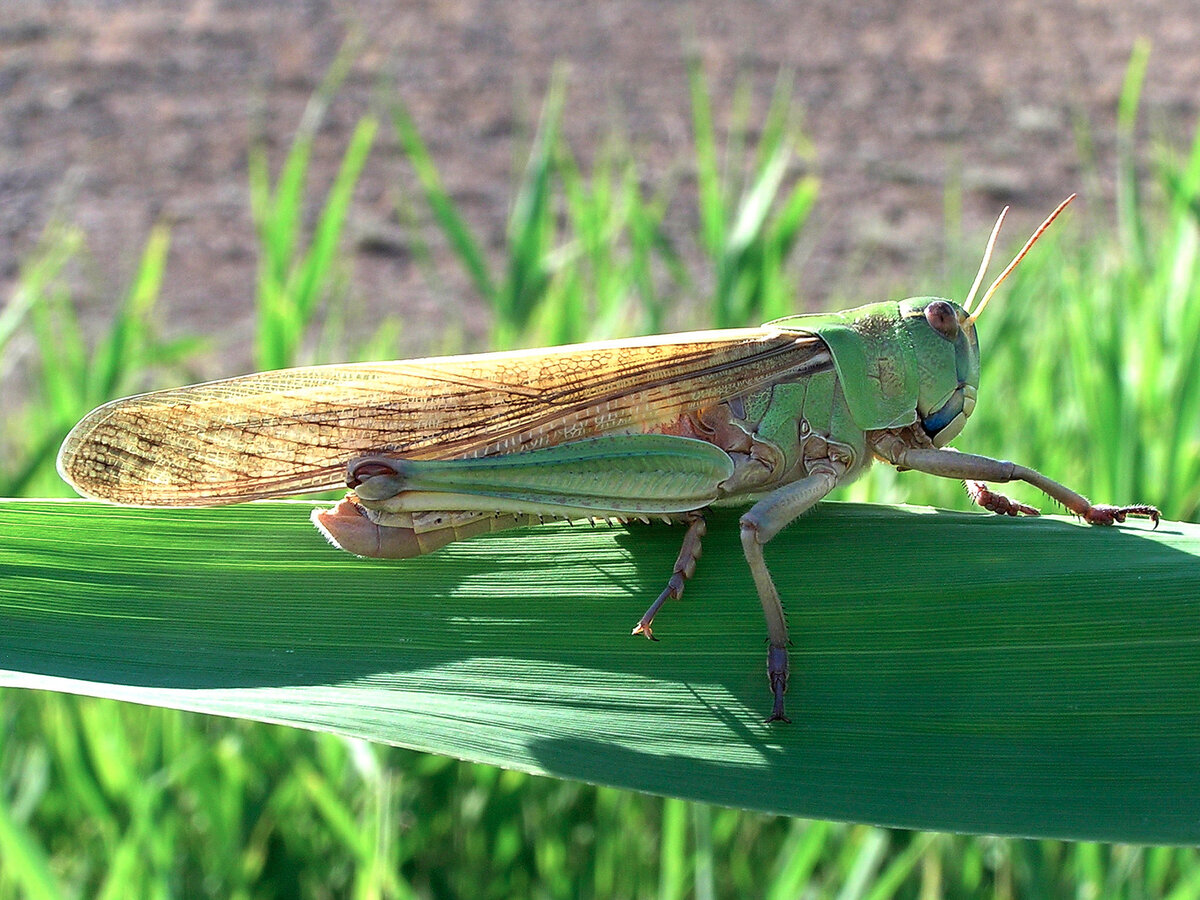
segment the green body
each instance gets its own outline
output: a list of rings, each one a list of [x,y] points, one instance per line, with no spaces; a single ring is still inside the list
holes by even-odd
[[[937,303],[960,323],[967,317],[959,306],[937,298],[915,298],[871,305],[832,314],[788,317],[768,323],[763,329],[819,337],[832,362],[798,378],[785,379],[651,431],[600,436],[510,455],[458,460],[377,460],[387,470],[358,481],[357,498],[377,525],[410,527],[411,514],[434,510],[566,516],[676,514],[762,494],[809,475],[824,466],[835,468],[839,483],[854,477],[870,463],[869,433],[918,426],[938,448],[958,434],[974,406],[979,376],[979,358],[974,326],[956,327],[950,336],[932,326],[925,310]],[[695,426],[696,416],[721,427],[712,435]]]

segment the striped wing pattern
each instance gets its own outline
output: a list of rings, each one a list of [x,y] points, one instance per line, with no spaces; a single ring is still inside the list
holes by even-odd
[[[378,455],[425,459],[469,458],[521,451],[607,433],[638,432],[677,420],[681,415],[829,363],[822,343],[810,336],[764,328],[706,332],[525,351],[407,361],[308,367],[255,374],[127,398],[98,407],[75,426],[60,451],[59,471],[85,496],[131,505],[206,506],[306,492],[344,485],[346,462],[359,456]]]

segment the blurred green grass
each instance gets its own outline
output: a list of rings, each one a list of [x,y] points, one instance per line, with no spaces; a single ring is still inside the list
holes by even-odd
[[[540,778],[320,734],[46,693],[4,691],[0,701],[0,897],[119,896],[717,896],[828,897],[1200,896],[1200,863],[1194,850],[927,835],[761,816]],[[1143,150],[1132,139],[1144,56],[1134,58],[1121,106],[1120,203],[1110,223],[1094,204],[1083,204],[1029,256],[979,323],[984,357],[980,404],[957,447],[1028,463],[1104,501],[1157,503],[1170,518],[1195,520],[1200,504],[1200,359],[1200,135],[1189,149],[1158,148],[1151,192],[1139,194]],[[552,90],[513,204],[507,243],[500,254],[488,251],[452,202],[410,116],[397,103],[386,115],[422,187],[431,215],[477,290],[492,305],[494,346],[538,345],[681,326],[713,327],[756,323],[800,305],[793,257],[818,189],[797,149],[806,146],[784,83],[753,147],[743,126],[720,148],[701,74],[692,80],[698,255],[673,246],[663,225],[670,192],[647,193],[631,153],[618,142],[586,173],[559,135],[562,89]],[[86,250],[80,231],[61,222],[48,231],[0,315],[0,353],[27,341],[36,375],[23,408],[5,411],[0,493],[13,496],[65,496],[53,469],[54,452],[66,431],[85,410],[114,395],[174,383],[201,339],[166,341],[159,336],[155,308],[170,238],[164,227],[149,235],[141,264],[104,334],[85,336],[64,272]],[[351,357],[362,348],[339,346],[331,289],[349,196],[369,157],[376,119],[364,118],[348,146],[342,172],[308,231],[307,150],[322,104],[316,103],[274,185],[261,155],[251,167],[260,256],[258,353],[263,366],[309,361],[313,346]],[[957,486],[878,467],[841,497],[968,508]],[[982,238],[951,233],[944,295],[964,295]],[[700,290],[713,302],[680,318],[673,298]]]

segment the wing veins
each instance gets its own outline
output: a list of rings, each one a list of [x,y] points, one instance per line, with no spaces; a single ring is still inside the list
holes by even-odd
[[[708,333],[702,342],[669,335],[653,345],[597,345],[546,354],[449,358],[440,368],[424,362],[310,369],[250,376],[117,401],[87,416],[64,445],[62,471],[83,493],[121,502],[157,505],[204,505],[325,489],[341,484],[347,460],[376,453],[438,458],[506,452],[572,439],[574,435],[653,425],[829,361],[820,339],[785,332],[747,330],[736,334]],[[481,377],[461,368],[472,366],[512,379]],[[723,379],[741,369],[744,377]],[[512,383],[524,375],[528,384]]]

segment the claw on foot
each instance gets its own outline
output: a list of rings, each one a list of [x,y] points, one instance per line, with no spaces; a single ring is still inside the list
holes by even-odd
[[[784,712],[784,695],[787,689],[788,675],[788,655],[786,647],[770,646],[768,650],[768,677],[774,699],[771,715],[764,721],[768,723],[779,722],[790,724],[791,720]]]
[[[658,641],[658,638],[654,637],[650,621],[639,621],[631,631],[631,635],[637,635],[641,634],[651,641]]]
[[[786,724],[791,724],[791,720],[783,711],[782,701],[777,699],[772,712],[764,721],[767,724],[778,722]]]
[[[668,599],[677,599],[682,595],[684,583],[683,577],[677,573],[669,580],[668,585],[647,610],[631,632],[632,635],[644,634],[650,640],[657,641],[652,632],[652,623],[659,610]]]
[[[1160,511],[1155,507],[1147,505],[1135,505],[1120,507],[1100,504],[1091,506],[1083,515],[1084,520],[1090,524],[1097,525],[1111,525],[1115,523],[1124,523],[1128,516],[1132,516],[1148,518],[1153,521],[1153,527],[1157,529],[1161,516]]]

